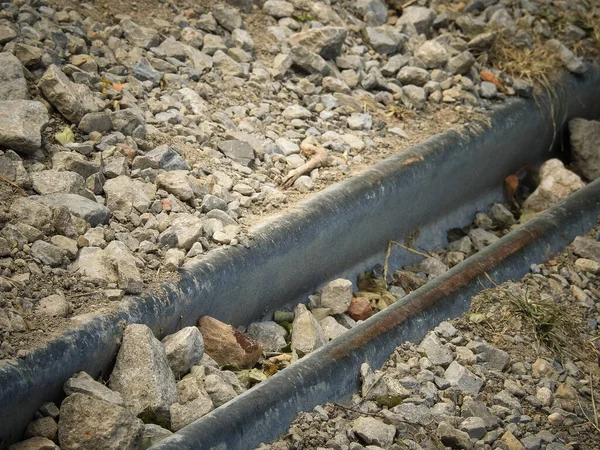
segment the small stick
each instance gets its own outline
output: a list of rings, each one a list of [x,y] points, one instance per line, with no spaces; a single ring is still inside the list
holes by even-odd
[[[334,406],[338,407],[347,411],[355,413],[361,415],[367,415],[375,417],[379,417],[382,415],[379,413],[372,413],[360,411],[349,407],[347,407],[337,403],[333,403]]]
[[[6,183],[10,185],[14,188],[23,196],[27,196],[27,193],[20,187],[16,184],[9,178],[6,176],[2,174],[0,174],[0,181],[4,181]]]
[[[310,156],[310,159],[305,163],[299,167],[290,171],[287,176],[283,178],[281,185],[287,188],[291,187],[298,178],[303,175],[309,173],[316,168],[329,166],[333,163],[333,159],[325,148],[308,144],[302,144],[301,149],[306,156]]]

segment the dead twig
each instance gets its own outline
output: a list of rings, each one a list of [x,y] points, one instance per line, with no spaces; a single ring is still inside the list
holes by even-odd
[[[389,265],[389,258],[391,253],[391,249],[392,245],[395,245],[419,256],[426,258],[429,258],[433,256],[418,251],[399,243],[395,241],[390,240],[387,247],[385,260],[384,262],[383,279],[387,281],[387,277]]]
[[[322,147],[309,144],[302,144],[301,149],[305,156],[309,156],[309,159],[306,163],[299,167],[290,171],[287,176],[284,177],[281,183],[283,187],[287,188],[291,187],[298,178],[303,175],[308,174],[313,170],[317,168],[330,166],[333,162],[333,159],[327,150]]]
[[[27,196],[27,193],[20,187],[16,184],[9,178],[6,176],[2,174],[0,174],[0,181],[2,181],[8,184],[14,188],[16,190],[23,196]]]

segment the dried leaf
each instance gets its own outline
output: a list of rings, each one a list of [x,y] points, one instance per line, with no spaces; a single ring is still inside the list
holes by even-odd
[[[500,80],[490,73],[486,71],[482,71],[480,74],[480,77],[482,81],[490,82],[496,86],[500,92],[504,93],[508,92],[506,88]]]
[[[383,406],[387,406],[389,408],[395,407],[403,402],[403,398],[395,396],[380,396],[375,398],[375,401],[379,404]]]
[[[474,313],[469,315],[469,321],[476,324],[484,322],[487,318],[488,317],[484,314],[478,313]]]

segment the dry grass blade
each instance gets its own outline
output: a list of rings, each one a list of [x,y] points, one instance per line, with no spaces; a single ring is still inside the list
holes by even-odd
[[[388,243],[384,264],[383,275],[383,279],[387,281],[387,277],[389,268],[389,260],[392,246],[395,245],[419,256],[426,258],[429,258],[433,256],[418,251],[399,243],[395,241],[390,240]]]
[[[10,179],[4,175],[0,174],[0,181],[7,183],[20,193],[23,196],[27,196],[27,193]]]

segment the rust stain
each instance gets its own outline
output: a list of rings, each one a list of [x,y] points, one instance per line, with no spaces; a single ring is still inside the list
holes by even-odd
[[[434,305],[466,286],[472,281],[490,270],[499,263],[528,245],[543,234],[541,227],[529,226],[514,239],[502,246],[482,260],[469,264],[464,270],[427,291],[403,307],[395,310],[378,321],[350,342],[342,343],[330,351],[333,360],[343,359],[354,350],[361,347],[375,338],[388,332],[409,319],[427,310]]]
[[[413,155],[415,156],[411,156],[403,160],[401,163],[402,166],[406,166],[419,162],[423,161],[424,159],[422,155]]]

